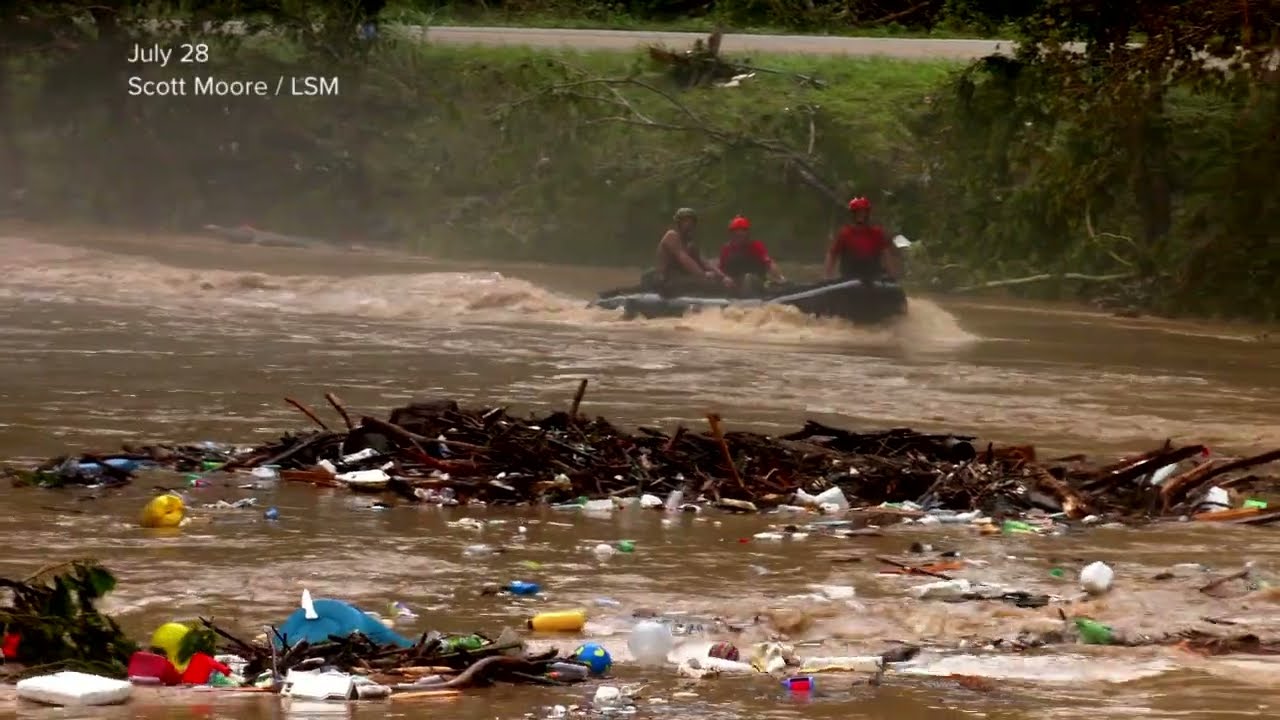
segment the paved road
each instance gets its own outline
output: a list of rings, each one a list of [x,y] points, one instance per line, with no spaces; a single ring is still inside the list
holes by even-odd
[[[746,52],[840,56],[877,56],[923,60],[971,60],[1011,49],[1012,42],[1004,40],[863,38],[829,36],[725,34],[721,49],[731,52]],[[441,44],[519,46],[628,51],[642,45],[661,44],[676,48],[689,47],[695,39],[707,37],[705,33],[644,31],[441,26],[426,28],[413,26],[405,29],[413,35]]]

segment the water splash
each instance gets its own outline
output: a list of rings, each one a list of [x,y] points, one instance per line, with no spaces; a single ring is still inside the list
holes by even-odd
[[[4,294],[66,301],[135,305],[216,316],[258,312],[281,314],[342,316],[375,321],[407,321],[428,326],[523,322],[595,326],[599,329],[666,333],[720,340],[849,347],[891,345],[921,350],[954,348],[979,339],[961,329],[952,316],[930,300],[912,299],[907,316],[882,327],[862,328],[841,320],[814,318],[789,307],[775,306],[713,310],[674,319],[627,321],[618,312],[588,309],[584,298],[551,290],[528,281],[495,272],[429,271],[347,275],[319,274],[309,275],[182,267],[139,256],[91,248],[39,242],[19,237],[0,237],[0,270],[5,276]],[[252,254],[263,250],[245,246],[235,252]]]

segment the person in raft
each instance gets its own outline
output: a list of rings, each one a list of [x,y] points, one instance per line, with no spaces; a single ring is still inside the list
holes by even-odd
[[[657,246],[656,268],[650,273],[646,273],[643,284],[651,288],[667,294],[679,291],[707,290],[714,283],[728,287],[733,287],[732,281],[719,270],[711,265],[703,258],[694,241],[694,234],[698,220],[696,212],[689,208],[681,208],[674,215],[674,225],[665,232]]]
[[[897,249],[886,236],[883,228],[870,222],[871,202],[865,197],[859,196],[850,200],[848,206],[852,219],[836,232],[826,256],[825,275],[827,279],[858,279],[866,281],[875,280],[886,276],[896,280],[901,278],[901,264]]]
[[[760,279],[767,278],[778,283],[785,282],[785,278],[781,274],[763,242],[751,238],[750,232],[751,226],[749,219],[738,215],[728,225],[729,238],[720,250],[718,270],[732,280],[736,289],[742,291],[757,284]]]

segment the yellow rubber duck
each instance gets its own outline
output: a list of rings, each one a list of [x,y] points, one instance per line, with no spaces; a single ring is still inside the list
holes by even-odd
[[[181,498],[172,494],[165,494],[156,497],[147,503],[142,512],[140,520],[141,526],[145,528],[177,528],[185,517],[185,507]]]
[[[170,622],[159,627],[152,635],[150,644],[151,648],[160,649],[179,672],[184,672],[189,662],[179,662],[178,657],[183,642],[190,630],[188,626],[180,623]]]

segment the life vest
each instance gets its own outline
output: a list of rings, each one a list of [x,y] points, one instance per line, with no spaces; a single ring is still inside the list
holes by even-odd
[[[719,262],[720,271],[731,278],[739,279],[747,275],[758,275],[762,276],[768,273],[771,263],[767,250],[761,241],[751,240],[744,243],[739,244],[732,241],[725,243],[721,250]]]
[[[833,248],[839,262],[840,275],[844,278],[873,278],[883,274],[881,256],[887,245],[883,228],[875,225],[844,225],[839,230]]]

